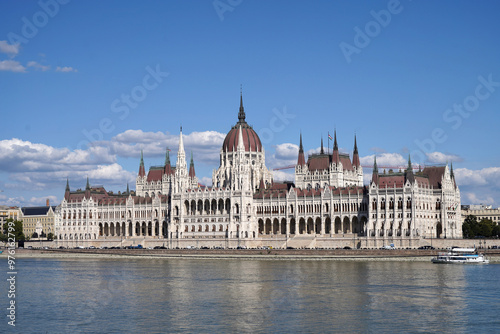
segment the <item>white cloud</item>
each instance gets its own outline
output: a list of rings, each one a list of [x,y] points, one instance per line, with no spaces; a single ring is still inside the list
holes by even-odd
[[[38,63],[35,61],[31,61],[27,63],[27,67],[32,67],[36,69],[36,70],[45,71],[49,70],[50,68],[50,66],[46,65],[42,65]]]
[[[287,143],[283,143],[285,144],[280,144],[275,146],[275,155],[274,155],[276,159],[292,160],[296,160],[298,156],[299,148],[299,146],[295,144]]]
[[[475,193],[471,192],[468,192],[464,194],[468,204],[477,204],[492,205],[496,202],[495,201],[492,196],[488,196],[478,197]],[[464,203],[464,198],[462,198],[462,203]]]
[[[106,163],[112,163],[116,161],[116,157],[108,153],[110,149],[103,147],[92,147],[86,151],[80,150],[71,151],[67,148],[55,148],[44,144],[34,143],[14,138],[0,141],[0,170],[16,172],[37,172],[67,170],[84,170],[94,165]]]
[[[407,164],[407,160],[401,154],[395,153],[384,153],[376,155],[376,159],[378,168],[391,168],[395,169],[402,168],[406,168]],[[366,166],[373,166],[374,160],[375,155],[370,155],[368,156],[360,157],[361,165]]]
[[[66,67],[61,67],[57,66],[56,68],[56,72],[77,72],[77,69],[73,69],[75,68],[64,66]]]
[[[133,130],[131,129],[121,133],[112,138],[112,141],[123,143],[148,143],[161,141],[162,142],[170,138],[174,139],[174,135],[169,135],[159,131],[157,132],[145,132],[141,130]]]
[[[118,184],[116,185],[122,184],[124,185],[128,182],[135,182],[136,173],[127,171],[123,169],[121,165],[116,163],[109,165],[100,165],[96,168],[87,172],[88,176],[92,181],[93,183],[97,182],[106,184],[107,183]]]
[[[20,72],[26,72],[26,68],[17,61],[11,60],[2,60],[4,61],[0,61],[0,71]]]
[[[201,184],[209,187],[212,186],[212,179],[208,177],[203,177],[199,178],[199,183]]]
[[[1,41],[0,42],[0,52],[8,55],[12,57],[16,56],[19,52],[20,46],[20,44],[9,44],[7,41],[3,40]]]
[[[293,181],[294,181],[294,175],[292,171],[292,173],[288,173],[281,170],[273,170],[272,173],[274,182]]]
[[[25,201],[24,197],[20,196],[18,197],[10,197],[3,201],[2,204],[2,205],[13,206],[21,206]]]
[[[463,160],[459,157],[460,156],[450,154],[446,154],[441,152],[433,152],[429,153],[426,153],[427,159],[428,162],[432,164],[446,164],[449,162],[459,162]]]
[[[36,206],[45,206],[46,204],[47,199],[49,199],[49,204],[52,205],[57,205],[59,202],[56,196],[50,195],[49,196],[39,197],[31,197],[31,199],[29,201],[29,205]]]
[[[457,182],[459,186],[463,185],[468,186],[479,186],[488,185],[500,187],[500,167],[491,167],[478,170],[474,170],[463,168],[455,169],[454,172]]]

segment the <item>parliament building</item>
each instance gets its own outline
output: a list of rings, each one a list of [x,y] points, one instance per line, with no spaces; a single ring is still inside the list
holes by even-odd
[[[212,173],[212,187],[199,185],[191,155],[188,169],[181,128],[175,166],[173,166],[167,148],[164,166],[150,167],[146,174],[142,153],[134,191],[115,194],[107,191],[101,186],[92,188],[88,180],[84,190],[71,191],[68,180],[63,201],[56,209],[56,228],[57,244],[64,246],[91,245],[124,246],[141,244],[147,246],[165,246],[169,248],[210,247],[336,248],[348,246],[352,248],[378,248],[392,243],[398,248],[413,248],[427,244],[433,238],[462,238],[460,192],[456,184],[452,166],[434,166],[415,170],[409,157],[407,169],[397,171],[379,172],[375,158],[370,184],[365,186],[355,136],[352,156],[339,152],[336,133],[332,152],[325,153],[322,143],[320,153],[305,156],[301,133],[294,182],[276,183],[265,163],[265,150],[256,132],[247,122],[241,95],[238,120],[227,134],[220,150],[220,166]]]

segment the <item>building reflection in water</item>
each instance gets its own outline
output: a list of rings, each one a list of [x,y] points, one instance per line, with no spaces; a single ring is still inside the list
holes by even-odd
[[[140,332],[147,328],[149,332],[295,332],[299,331],[318,332],[402,332],[423,331],[466,332],[470,325],[471,288],[468,282],[478,267],[436,265],[425,262],[404,262],[265,260],[151,259],[84,260],[43,260],[43,268],[33,261],[35,277],[28,276],[21,282],[34,288],[52,291],[52,298],[44,303],[55,306],[42,309],[35,306],[43,300],[32,293],[31,298],[19,297],[36,315],[54,322],[54,330],[64,332],[91,332],[97,330],[105,332],[119,332],[125,328],[130,332]],[[482,301],[489,304],[489,295],[484,295]],[[495,266],[484,267],[484,275]],[[58,320],[64,327],[57,327]]]

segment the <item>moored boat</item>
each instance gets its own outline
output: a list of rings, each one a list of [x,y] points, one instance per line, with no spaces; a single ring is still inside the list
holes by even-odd
[[[433,263],[470,264],[485,264],[489,263],[489,261],[484,254],[480,253],[474,248],[453,248],[448,252],[442,253],[438,253],[437,257],[433,258],[432,261]]]

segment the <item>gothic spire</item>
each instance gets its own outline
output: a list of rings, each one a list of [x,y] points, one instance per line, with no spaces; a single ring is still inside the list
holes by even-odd
[[[127,189],[126,192],[128,196],[130,193],[129,187],[129,183],[127,181]]]
[[[332,155],[332,162],[338,165],[340,161],[340,156],[339,156],[337,140],[336,133],[336,128],[334,131],[334,145]]]
[[[140,162],[139,175],[140,177],[144,177],[145,175],[145,170],[143,156],[143,151],[141,148],[141,158]]]
[[[410,154],[408,160],[408,165],[407,169],[405,173],[405,179],[408,180],[413,184],[415,180],[415,175],[414,177],[413,170],[411,160]]]
[[[240,106],[238,116],[239,123],[246,123],[245,119],[246,117],[244,110],[242,98],[242,91],[240,86]]]
[[[182,125],[180,128],[179,143],[178,155],[181,151],[184,154],[185,153],[184,148],[183,140],[182,129]]]
[[[186,162],[186,158],[183,140],[182,127],[180,128],[179,141],[179,145],[177,155],[176,169],[175,171],[176,175],[179,175],[186,176],[188,172]]]
[[[354,143],[353,160],[353,165],[357,167],[361,166],[360,165],[359,154],[358,155],[357,141],[356,136],[355,134]]]
[[[164,173],[167,174],[171,174],[171,165],[169,153],[170,151],[168,147],[167,146],[166,153],[164,169]]]
[[[323,139],[321,136],[321,147],[320,154],[324,154]]]
[[[376,160],[376,156],[374,156],[374,162],[372,176],[372,182],[373,182],[378,185],[378,181],[379,177],[378,169]]]
[[[167,146],[166,153],[165,162],[165,166],[168,165],[170,165],[170,161],[169,152],[170,151],[168,147]]]
[[[354,147],[354,154],[358,154],[357,141],[356,136],[355,134]]]
[[[301,165],[299,166],[305,165],[305,160],[303,147],[302,140],[302,135],[300,132],[300,137],[299,152],[297,165]]]
[[[334,131],[334,145],[333,150],[337,150],[338,152],[338,147],[336,133],[336,128]]]
[[[85,198],[89,199],[91,196],[91,190],[88,176],[87,175],[87,180],[85,192]]]
[[[65,191],[65,195],[64,196],[66,200],[69,200],[70,194],[69,180],[67,177],[67,182]]]
[[[194,178],[195,176],[195,170],[194,166],[193,153],[191,152],[190,166],[189,173],[189,177]]]

